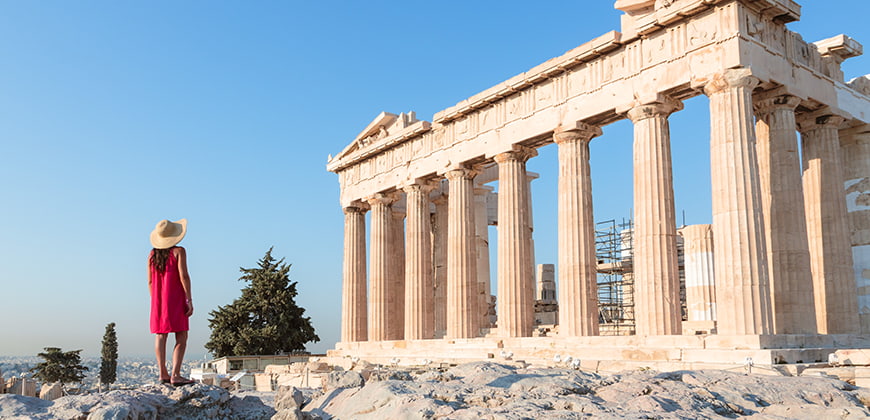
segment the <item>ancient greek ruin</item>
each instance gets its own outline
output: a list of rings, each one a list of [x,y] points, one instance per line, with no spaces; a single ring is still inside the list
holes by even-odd
[[[344,218],[344,242],[341,340],[329,354],[332,359],[351,358],[406,365],[488,359],[536,362],[572,358],[587,367],[644,366],[659,368],[696,368],[744,363],[771,365],[828,360],[829,354],[870,348],[870,76],[846,80],[840,64],[863,53],[861,44],[845,35],[808,42],[785,25],[801,18],[801,6],[792,0],[618,0],[622,30],[609,32],[435,114],[430,123],[412,113],[380,113],[343,151],[328,160],[327,169],[338,175]],[[613,242],[630,235],[630,258],[603,259],[593,211],[589,145],[608,124],[624,119],[633,122],[634,207],[631,223]],[[677,227],[668,117],[683,110],[685,100],[702,94],[709,98],[712,224]],[[535,265],[530,186],[538,175],[525,170],[538,148],[555,142],[558,153],[558,259],[553,267]],[[620,274],[615,300],[599,298],[606,273]],[[497,247],[496,271],[490,272],[490,246]],[[495,224],[499,238],[490,242],[487,228]],[[608,318],[631,319],[625,330]]]

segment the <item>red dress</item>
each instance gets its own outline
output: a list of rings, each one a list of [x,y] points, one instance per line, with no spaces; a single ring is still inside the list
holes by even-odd
[[[150,326],[151,332],[159,334],[185,331],[189,330],[188,318],[186,314],[186,296],[178,270],[178,262],[172,250],[167,259],[164,272],[160,274],[154,266],[150,266],[151,280],[151,309]]]

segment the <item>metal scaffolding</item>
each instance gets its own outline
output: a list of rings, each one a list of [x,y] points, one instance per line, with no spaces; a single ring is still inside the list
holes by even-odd
[[[633,273],[633,221],[624,219],[620,222],[609,220],[596,223],[596,240],[599,325],[600,335],[631,335],[635,333],[634,289],[635,281]],[[677,252],[679,272],[681,310],[682,320],[687,320],[685,285],[684,254],[682,237],[677,236]]]
[[[596,223],[596,240],[599,323],[600,335],[630,335],[635,333],[634,300],[634,284],[632,264],[632,221],[623,219],[619,224],[615,219]]]

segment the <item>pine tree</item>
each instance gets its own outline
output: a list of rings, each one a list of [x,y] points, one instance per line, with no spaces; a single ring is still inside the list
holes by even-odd
[[[272,247],[259,262],[259,268],[239,268],[243,274],[239,280],[249,283],[242,290],[242,295],[231,303],[210,312],[209,325],[212,331],[209,342],[204,346],[216,357],[253,354],[260,355],[276,354],[282,351],[295,351],[304,350],[305,343],[320,341],[308,317],[303,316],[305,309],[296,305],[295,298],[298,293],[296,289],[297,282],[292,282],[289,277],[290,264],[285,264],[284,259],[277,261],[272,257]]]
[[[115,322],[107,324],[102,343],[100,373],[100,383],[107,385],[114,383],[117,378],[117,364],[118,352],[117,339],[115,329]]]
[[[59,348],[53,347],[46,347],[43,352],[37,355],[45,360],[39,363],[29,371],[34,372],[33,377],[47,383],[59,382],[63,383],[80,382],[85,376],[83,372],[89,369],[81,364],[80,350],[64,352]]]

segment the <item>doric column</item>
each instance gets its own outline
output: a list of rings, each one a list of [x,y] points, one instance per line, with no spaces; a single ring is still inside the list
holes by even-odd
[[[415,183],[405,187],[407,220],[405,253],[405,307],[404,338],[413,340],[434,338],[434,299],[432,253],[430,227],[431,222],[429,196],[432,186],[424,183]]]
[[[823,110],[803,117],[798,121],[802,137],[803,177],[809,246],[813,276],[818,331],[823,334],[854,333],[859,332],[857,309],[856,286],[852,271],[852,258],[845,202],[844,181],[841,163],[838,130],[844,119]]]
[[[558,146],[559,172],[558,187],[558,252],[559,334],[563,336],[579,336],[598,335],[597,261],[596,257],[589,147],[589,140],[603,133],[599,127],[578,122],[569,127],[559,127],[554,134],[554,141]]]
[[[763,228],[762,209],[753,115],[752,90],[758,83],[748,69],[730,69],[715,77],[703,89],[710,100],[711,120],[711,164],[713,231],[716,250],[714,256],[716,271],[717,329],[721,335],[770,334],[773,330],[770,295]]]
[[[801,165],[797,149],[796,125],[794,111],[800,101],[798,97],[775,92],[766,92],[755,97],[757,150],[762,203],[773,316],[774,332],[780,334],[816,334],[816,320],[814,311],[807,310],[813,307],[813,285],[806,231],[806,220],[803,203],[803,193],[800,175]]]
[[[392,316],[388,334],[388,340],[400,340],[404,339],[405,299],[405,238],[404,223],[405,213],[394,207],[392,213],[392,218],[390,228],[391,233],[390,246],[391,263],[390,270],[390,274],[388,278],[389,287],[388,300],[388,310],[396,316]]]
[[[383,341],[389,339],[389,327],[394,324],[395,313],[390,311],[388,300],[391,292],[389,278],[391,271],[391,252],[390,241],[392,237],[392,205],[396,198],[395,194],[387,194],[379,193],[368,199],[371,210],[370,269],[369,278],[369,324],[368,329],[369,341]]]
[[[342,308],[341,342],[367,341],[366,268],[365,209],[361,203],[354,206],[345,207],[344,249],[343,270]]]
[[[516,146],[515,150],[498,154],[495,159],[499,166],[498,223],[498,327],[500,336],[521,337],[531,336],[534,325],[534,275],[531,259],[531,233],[529,229],[528,181],[526,175],[525,161],[537,154],[534,149]]]
[[[448,213],[447,286],[447,338],[470,338],[479,335],[479,317],[476,313],[478,308],[475,292],[477,286],[476,279],[476,260],[473,197],[473,179],[477,172],[465,168],[449,170],[446,174],[449,184]]]
[[[481,185],[475,185],[474,192],[475,225],[476,239],[477,273],[477,287],[476,294],[479,307],[477,311],[481,319],[479,326],[486,328],[490,327],[490,322],[488,313],[491,290],[490,284],[491,280],[489,251],[488,218],[487,200],[493,189],[492,187]]]
[[[846,197],[846,204],[850,225],[854,275],[857,287],[858,311],[862,334],[870,333],[870,284],[870,124],[865,124],[847,129],[840,131],[841,154],[843,163],[844,181]]]
[[[678,268],[672,168],[670,146],[668,116],[671,112],[682,109],[682,103],[662,97],[662,102],[643,104],[632,108],[627,114],[634,124],[634,211],[633,262],[635,283],[636,335],[676,335],[681,333],[681,318],[679,273]]]
[[[433,285],[434,289],[434,318],[435,338],[441,338],[445,336],[447,327],[447,261],[448,215],[448,196],[442,193],[436,196],[432,201],[435,206],[435,211],[433,218],[432,248],[434,271]]]
[[[683,235],[686,299],[688,321],[716,321],[716,305],[715,294],[713,238],[712,226],[708,224],[684,226],[679,232]]]

